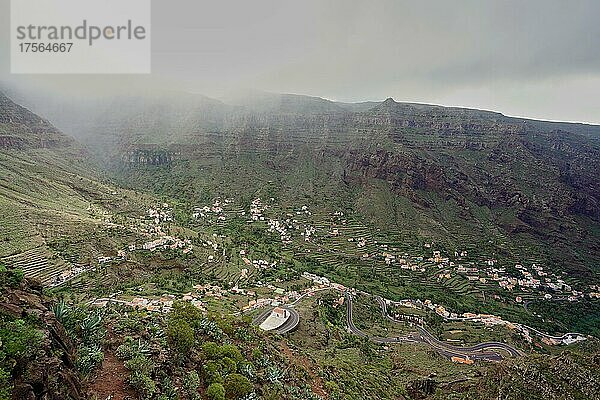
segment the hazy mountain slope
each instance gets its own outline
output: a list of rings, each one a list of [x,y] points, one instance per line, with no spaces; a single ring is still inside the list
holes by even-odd
[[[190,95],[167,95],[120,99],[83,109],[73,108],[66,114],[84,116],[67,129],[81,132],[86,143],[105,158],[123,181],[139,187],[153,186],[156,191],[190,198],[221,193],[250,195],[271,184],[269,191],[290,202],[306,198],[325,207],[342,204],[356,211],[381,228],[411,232],[422,238],[443,242],[450,246],[491,244],[490,251],[516,259],[531,254],[560,268],[571,268],[588,275],[600,259],[598,230],[600,182],[594,169],[599,163],[599,127],[576,124],[552,123],[507,117],[496,112],[396,102],[390,99],[378,104],[346,105],[312,97],[263,94],[237,99],[236,107]],[[65,112],[55,113],[57,120],[67,121]],[[382,202],[383,198],[393,199],[393,205]]]
[[[294,94],[283,94],[252,91],[226,97],[226,103],[246,108],[252,112],[261,113],[302,114],[300,115],[327,113],[342,113],[347,112],[345,105],[321,98]]]
[[[75,262],[82,262],[94,256],[94,248],[110,238],[102,232],[106,227],[105,221],[111,216],[135,206],[141,196],[123,191],[105,182],[90,161],[90,155],[68,137],[57,130],[49,123],[0,94],[0,145],[0,207],[2,211],[0,218],[0,260],[4,260],[7,264],[20,266],[27,275],[48,283],[61,271],[69,270]],[[67,242],[78,248],[79,254],[71,254]],[[130,200],[124,200],[123,195],[130,195]]]
[[[468,284],[472,280],[439,279],[445,265],[427,259],[437,250],[451,257],[455,250],[468,250],[470,258],[454,255],[457,263],[498,259],[501,265],[543,263],[546,271],[570,271],[564,278],[587,290],[597,280],[598,250],[598,146],[584,134],[542,129],[532,123],[489,112],[397,103],[390,99],[371,107],[339,108],[322,99],[281,96],[256,107],[227,105],[210,99],[172,95],[150,98],[134,97],[87,104],[82,108],[62,104],[64,123],[81,132],[91,153],[86,151],[38,117],[3,97],[0,128],[6,138],[0,153],[0,264],[15,265],[48,283],[55,273],[81,263],[100,267],[73,286],[67,285],[53,292],[76,303],[105,302],[105,309],[57,307],[56,315],[76,332],[102,314],[108,337],[96,336],[108,362],[89,364],[100,372],[83,383],[72,378],[73,365],[86,365],[84,342],[74,337],[78,347],[65,345],[61,364],[55,356],[62,329],[39,292],[26,283],[2,291],[1,307],[13,313],[10,324],[28,310],[43,318],[24,325],[48,337],[37,345],[37,354],[21,358],[31,374],[10,370],[17,393],[66,393],[55,388],[56,383],[71,382],[73,394],[102,386],[104,398],[117,387],[125,393],[151,386],[155,395],[166,394],[169,387],[184,387],[187,374],[198,373],[201,391],[206,390],[209,345],[234,344],[243,352],[236,359],[256,365],[255,377],[276,373],[280,390],[295,388],[286,398],[329,392],[331,397],[430,398],[453,396],[460,398],[526,398],[541,392],[547,398],[595,398],[597,390],[597,342],[591,338],[563,352],[524,340],[512,329],[483,327],[463,321],[445,321],[421,308],[436,337],[471,342],[498,340],[519,343],[519,349],[542,353],[491,364],[462,365],[450,362],[423,344],[376,346],[347,332],[347,306],[342,293],[313,293],[297,306],[302,319],[297,331],[285,336],[269,336],[230,316],[252,298],[228,293],[213,300],[202,294],[209,320],[193,307],[169,314],[136,310],[124,304],[109,306],[105,298],[158,301],[190,297],[201,283],[246,289],[261,279],[252,297],[272,296],[271,285],[302,288],[306,283],[299,276],[304,270],[328,276],[335,282],[395,298],[433,299],[453,311],[491,313],[545,330],[598,332],[598,302],[587,297],[574,301],[516,302],[516,292]],[[130,251],[110,265],[102,266],[96,256],[112,255],[134,243],[173,232],[192,239],[193,251]],[[360,299],[354,317],[372,334],[392,334],[398,328],[383,316],[376,302]],[[145,230],[146,208],[163,202],[139,194],[146,190],[180,199],[169,218]],[[154,366],[142,373],[148,386],[136,386],[133,364],[116,357],[129,347]],[[288,245],[270,227],[273,219],[300,220]],[[427,272],[409,272],[379,256],[389,251],[427,267]],[[111,178],[140,191],[122,189],[102,175],[90,161],[92,153],[100,157]],[[259,197],[264,200],[264,220],[253,224],[251,201]],[[204,205],[227,208],[205,219],[192,215]],[[191,337],[187,356],[174,338],[187,327]],[[278,397],[273,380],[260,378],[257,389]],[[251,267],[250,258],[277,261],[267,268]],[[60,373],[58,382],[43,373],[50,364]],[[318,227],[320,234],[306,241],[310,227]],[[543,298],[543,291],[517,293]],[[250,268],[253,281],[241,279]],[[17,270],[0,272],[12,279]]]

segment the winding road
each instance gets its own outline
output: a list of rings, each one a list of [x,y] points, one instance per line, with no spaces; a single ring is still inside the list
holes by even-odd
[[[272,330],[278,334],[284,334],[288,333],[292,331],[297,327],[299,323],[300,317],[297,311],[291,307],[285,306],[279,306],[287,311],[291,314],[287,321],[277,328]],[[258,326],[267,319],[272,312],[274,308],[269,308],[263,312],[253,319],[252,324]]]
[[[585,336],[580,333],[572,332],[566,333],[561,336],[554,336],[540,331],[534,328],[527,325],[519,324],[522,327],[532,331],[542,337],[561,342],[568,340],[577,341],[582,340],[586,340]]]
[[[454,357],[459,357],[474,360],[499,361],[506,357],[496,351],[502,351],[513,357],[521,356],[522,352],[507,344],[499,342],[487,342],[468,347],[464,347],[452,346],[437,339],[423,327],[416,324],[414,326],[419,332],[403,336],[386,338],[374,337],[369,338],[375,343],[379,343],[422,342],[427,344],[439,353],[449,358]],[[357,328],[353,321],[353,296],[348,292],[345,293],[347,304],[347,325],[349,330],[354,334],[361,337],[369,337],[366,333]],[[375,297],[381,308],[383,316],[393,322],[400,323],[388,314],[386,301],[379,297]]]

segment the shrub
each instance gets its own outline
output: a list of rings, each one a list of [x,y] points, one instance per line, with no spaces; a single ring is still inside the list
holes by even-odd
[[[210,384],[206,392],[207,399],[210,400],[225,400],[225,389],[223,385],[219,383],[213,383],[211,384]]]
[[[336,382],[332,381],[326,381],[324,385],[325,390],[329,393],[330,397],[334,398],[338,398],[340,390],[339,386]]]
[[[97,367],[101,364],[104,359],[104,354],[99,346],[95,346],[89,347],[86,346],[79,349],[78,354],[76,365],[79,370],[82,374],[86,375],[93,371]]]
[[[237,370],[237,362],[232,359],[228,357],[224,357],[220,362],[222,371],[223,371],[224,375],[238,371]]]
[[[198,390],[200,383],[200,379],[196,371],[191,371],[184,376],[183,381],[183,388],[187,395],[189,399],[194,399],[198,398]]]
[[[203,365],[203,369],[205,381],[210,384],[211,383],[223,383],[223,378],[221,372],[221,366],[219,362],[212,360],[210,360]]]
[[[195,343],[194,331],[186,321],[177,319],[169,321],[166,332],[168,341],[171,348],[183,356],[187,356],[193,347]]]
[[[24,277],[24,272],[22,269],[18,268],[12,270],[11,279],[11,283],[16,286],[18,285],[23,281]]]
[[[24,278],[24,274],[23,270],[18,268],[14,269],[8,269],[4,264],[0,264],[0,286],[6,286],[6,285],[14,287],[18,286],[22,282]]]
[[[222,346],[221,345],[220,351],[223,357],[228,357],[238,362],[244,361],[244,357],[237,346],[230,344],[226,344]]]
[[[124,364],[127,369],[131,371],[131,374],[140,374],[149,375],[154,368],[152,361],[143,355],[139,355],[125,362]]]
[[[33,356],[42,343],[43,333],[35,328],[34,326],[21,319],[17,319],[17,320],[2,324],[0,328],[0,340],[2,344],[2,348],[7,357],[17,359]]]
[[[173,307],[171,313],[170,311],[169,317],[171,320],[175,320],[179,319],[189,323],[189,324],[193,324],[203,318],[200,310],[189,302],[180,300],[173,303]]]
[[[213,360],[220,359],[222,356],[222,347],[218,346],[216,343],[212,342],[205,342],[202,346],[202,351],[206,359]]]
[[[158,400],[176,400],[179,398],[177,394],[177,391],[171,380],[168,376],[165,376],[162,381],[161,384],[161,394],[158,398]]]
[[[0,400],[11,400],[11,394],[13,385],[12,385],[10,372],[7,371],[0,367]]]
[[[128,360],[134,357],[135,355],[134,349],[129,345],[127,344],[122,344],[117,347],[115,354],[118,359],[123,360]]]
[[[235,373],[227,376],[225,379],[224,386],[227,399],[239,399],[251,393],[253,389],[253,385],[247,378],[240,374]]]
[[[135,389],[141,399],[148,400],[152,398],[156,392],[156,385],[150,376],[139,372],[135,372],[130,375],[129,382],[131,386]]]
[[[218,318],[216,321],[218,327],[224,332],[229,335],[234,335],[236,331],[235,328],[232,323],[228,320],[224,318]]]
[[[115,354],[119,359],[124,360],[128,360],[137,356],[150,354],[150,350],[147,344],[143,343],[140,338],[136,341],[130,337],[126,337],[124,343],[118,346]]]

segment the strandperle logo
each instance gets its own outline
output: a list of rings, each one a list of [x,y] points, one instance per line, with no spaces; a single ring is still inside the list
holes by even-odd
[[[11,0],[11,72],[17,74],[75,74],[82,73],[105,74],[129,74],[150,73],[151,65],[151,0]]]
[[[76,27],[68,26],[38,26],[32,25],[16,27],[17,35],[17,39],[22,40],[38,40],[47,41],[82,40],[87,41],[91,47],[95,41],[102,39],[109,40],[142,40],[146,39],[146,29],[144,26],[134,25],[132,20],[128,20],[126,24],[117,26],[107,26],[101,27],[89,24],[88,20],[83,20],[82,24]]]

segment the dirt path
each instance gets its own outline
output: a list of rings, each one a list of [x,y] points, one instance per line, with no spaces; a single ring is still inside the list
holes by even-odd
[[[311,378],[311,382],[310,382],[312,390],[314,393],[324,398],[327,398],[327,394],[323,388],[323,382],[321,378],[315,374],[314,367],[311,362],[307,357],[298,355],[293,352],[285,342],[281,342],[280,347],[282,352],[290,362],[296,364],[300,363],[305,369]]]
[[[89,385],[89,391],[97,396],[98,400],[126,400],[135,398],[135,392],[127,386],[125,380],[128,375],[128,370],[124,367],[123,362],[115,357],[114,353],[106,351],[104,360],[95,380]]]

